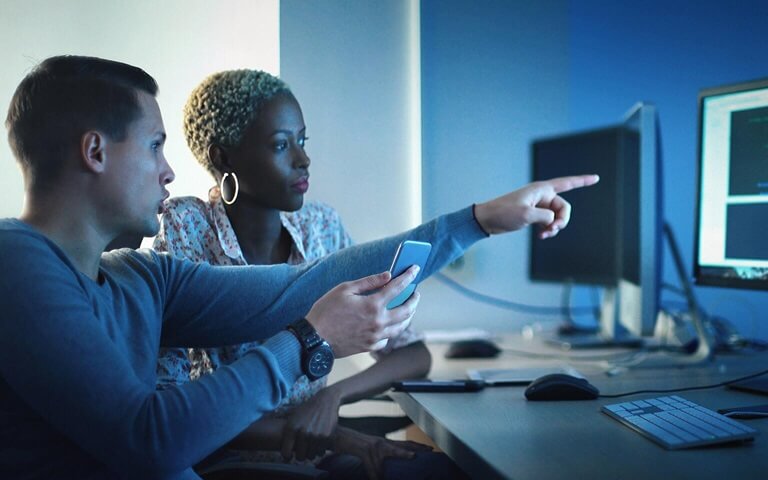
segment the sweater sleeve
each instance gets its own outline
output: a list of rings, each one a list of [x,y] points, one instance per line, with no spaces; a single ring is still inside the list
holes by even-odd
[[[306,315],[315,301],[329,290],[340,283],[388,270],[398,245],[406,239],[431,242],[433,246],[429,259],[416,281],[421,281],[447,264],[478,240],[486,237],[473,217],[470,207],[454,213],[443,216],[404,233],[376,241],[349,247],[312,262],[296,266],[288,265],[216,267],[179,261],[162,254],[158,257],[167,278],[168,291],[163,332],[164,346],[207,347],[236,344],[268,338],[284,329],[287,325]],[[156,254],[144,251],[145,255]]]

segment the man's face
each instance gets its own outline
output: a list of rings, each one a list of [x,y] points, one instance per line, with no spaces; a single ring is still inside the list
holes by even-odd
[[[165,186],[174,180],[174,174],[164,156],[163,151],[166,135],[159,107],[153,96],[141,91],[137,95],[141,113],[138,119],[128,126],[126,138],[122,142],[109,141],[106,151],[105,178],[104,208],[109,217],[104,220],[114,229],[116,234],[135,233],[144,236],[154,236],[160,227],[157,216],[160,211],[163,200],[169,196]]]

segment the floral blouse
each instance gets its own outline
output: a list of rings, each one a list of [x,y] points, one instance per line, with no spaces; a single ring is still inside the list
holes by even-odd
[[[218,265],[243,265],[247,264],[223,205],[218,186],[209,190],[209,202],[193,197],[179,197],[166,200],[160,231],[153,243],[153,248],[159,252],[168,252],[176,257]],[[297,212],[280,212],[283,227],[289,232],[293,242],[288,263],[297,264],[317,259],[351,245],[351,238],[345,230],[337,212],[329,206],[318,202],[308,202]],[[164,388],[196,379],[240,358],[259,343],[253,342],[217,348],[183,348],[161,349],[158,365],[158,388]],[[287,397],[273,414],[280,416],[310,398],[326,385],[326,377],[310,383],[306,376],[301,376],[295,383]],[[374,353],[377,358],[395,349],[423,340],[423,335],[414,331],[410,327],[397,337],[391,338],[384,349]]]

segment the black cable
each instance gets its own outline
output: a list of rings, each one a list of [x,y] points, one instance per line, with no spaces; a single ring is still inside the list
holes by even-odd
[[[725,386],[742,381],[758,377],[763,375],[768,374],[768,369],[752,374],[727,381],[709,385],[678,388],[670,389],[648,390],[641,390],[617,394],[600,394],[598,398],[616,398],[633,395],[651,393],[655,394],[660,393],[670,393],[686,391],[710,389]]]

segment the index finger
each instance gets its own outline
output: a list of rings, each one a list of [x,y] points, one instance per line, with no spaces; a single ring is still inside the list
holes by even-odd
[[[591,174],[589,175],[583,175],[562,177],[546,180],[545,183],[549,183],[557,194],[575,189],[590,186],[599,182],[599,176],[595,174]]]

